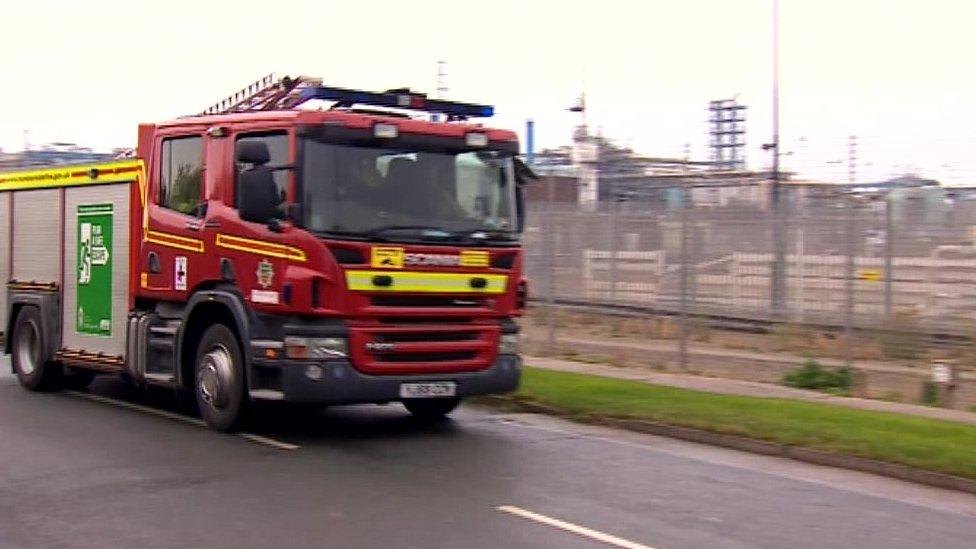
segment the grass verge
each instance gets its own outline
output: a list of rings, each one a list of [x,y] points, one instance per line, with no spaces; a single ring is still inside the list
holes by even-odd
[[[901,415],[779,399],[714,394],[596,376],[553,371],[526,367],[523,372],[522,385],[513,398],[551,407],[569,416],[639,419],[745,437],[783,444],[884,461],[976,480],[976,426]]]

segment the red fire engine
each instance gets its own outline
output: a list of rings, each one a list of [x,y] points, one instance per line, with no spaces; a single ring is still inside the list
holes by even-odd
[[[404,89],[378,93],[322,86],[320,79],[268,76],[200,114],[165,123],[140,125],[134,158],[81,166],[63,166],[0,174],[0,270],[7,278],[6,292],[0,292],[0,327],[19,382],[30,391],[87,386],[96,373],[115,373],[140,386],[153,385],[192,391],[206,423],[216,430],[233,430],[253,401],[268,400],[325,404],[402,402],[413,415],[434,419],[452,411],[462,397],[514,390],[520,378],[517,317],[525,301],[520,238],[523,216],[521,186],[531,174],[519,161],[516,134],[466,122],[470,118],[492,116],[491,106],[435,100]]]

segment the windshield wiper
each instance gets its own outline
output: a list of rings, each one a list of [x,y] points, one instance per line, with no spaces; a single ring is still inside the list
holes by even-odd
[[[490,229],[476,229],[472,230],[457,231],[451,234],[460,239],[476,241],[489,241],[493,240],[512,241],[516,240],[509,231]]]
[[[372,238],[383,238],[384,235],[401,231],[411,231],[418,232],[420,237],[426,239],[445,240],[449,240],[455,237],[455,233],[445,231],[441,228],[424,225],[387,225],[359,233],[364,236]]]
[[[418,240],[438,242],[453,242],[467,244],[476,244],[481,242],[498,241],[513,241],[517,240],[507,231],[488,229],[468,229],[457,231],[450,231],[438,227],[426,225],[388,225],[360,232],[330,231],[334,234],[383,241],[399,232],[411,233],[415,234]]]

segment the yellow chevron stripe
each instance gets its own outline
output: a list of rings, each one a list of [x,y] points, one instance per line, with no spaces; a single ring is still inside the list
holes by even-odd
[[[283,259],[301,262],[305,262],[307,259],[306,253],[302,250],[295,247],[277,243],[246,238],[223,234],[218,234],[215,241],[216,246],[258,255]]]
[[[440,293],[461,293],[502,294],[507,290],[508,275],[428,272],[351,270],[346,272],[347,287],[354,291],[403,292]],[[391,284],[387,286],[376,286],[374,280],[378,275],[391,278]],[[472,288],[471,283],[472,279],[482,278],[487,282],[483,288]]]
[[[144,241],[148,243],[154,243],[163,246],[192,252],[203,253],[205,248],[203,240],[163,232],[150,230],[146,232]]]

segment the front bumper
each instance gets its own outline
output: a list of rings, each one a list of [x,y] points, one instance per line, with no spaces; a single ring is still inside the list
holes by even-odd
[[[457,385],[457,397],[464,397],[511,392],[517,389],[521,374],[521,359],[515,355],[501,355],[488,369],[473,372],[445,373],[421,375],[367,375],[357,371],[349,361],[333,361],[319,362],[284,360],[271,361],[253,360],[249,377],[250,393],[254,399],[269,399],[300,403],[333,404],[377,403],[400,400],[399,393],[400,384],[433,381],[454,381]],[[323,369],[320,379],[313,379],[306,375],[306,367],[314,363]]]

